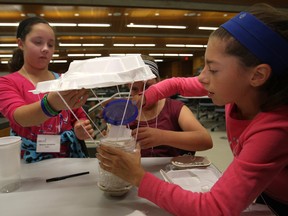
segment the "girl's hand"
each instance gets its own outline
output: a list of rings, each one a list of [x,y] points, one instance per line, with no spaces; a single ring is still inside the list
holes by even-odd
[[[63,91],[59,92],[60,93],[64,100],[59,96],[57,92],[50,92],[48,95],[47,99],[49,103],[50,106],[56,111],[65,110],[69,109],[64,102],[65,100],[68,106],[72,109],[74,109],[82,107],[86,102],[89,96],[88,91],[89,90],[83,89],[79,90],[75,90]]]
[[[137,129],[135,129],[132,131],[132,135],[135,139],[137,135],[137,141],[140,145],[142,150],[143,149],[146,149],[158,146],[165,142],[163,140],[164,138],[162,134],[161,136],[162,131],[161,129],[146,127],[139,127],[138,130],[138,134],[135,133],[137,133]]]
[[[146,171],[141,167],[141,159],[140,146],[138,145],[134,152],[126,152],[118,148],[104,145],[100,145],[97,149],[97,153],[96,155],[99,161],[100,167],[105,170],[112,173],[130,183],[138,187]]]
[[[93,132],[94,132],[93,128],[89,120],[82,120],[84,119],[77,121],[74,125],[74,130],[76,137],[80,140],[84,140],[89,139],[92,135],[93,137]],[[88,131],[88,135],[87,133]]]

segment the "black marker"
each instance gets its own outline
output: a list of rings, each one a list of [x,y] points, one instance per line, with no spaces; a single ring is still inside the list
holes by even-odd
[[[67,178],[75,177],[83,175],[89,174],[89,171],[85,171],[87,172],[83,172],[69,175],[57,177],[51,178],[50,179],[46,179],[46,182],[51,182],[63,180]]]

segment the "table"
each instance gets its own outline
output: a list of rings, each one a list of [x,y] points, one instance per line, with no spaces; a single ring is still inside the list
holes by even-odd
[[[0,215],[3,216],[99,216],[129,216],[141,216],[145,215],[152,216],[165,216],[172,215],[145,199],[137,197],[137,188],[133,187],[124,197],[111,197],[98,188],[97,184],[98,168],[98,160],[95,158],[87,158],[83,159],[77,158],[58,158],[56,159],[50,159],[30,164],[21,163],[21,172],[22,186],[16,191],[9,193],[0,193]],[[142,158],[142,164],[146,170],[163,179],[160,174],[160,169],[165,169],[165,166],[170,163],[171,158],[166,157],[160,158]],[[251,208],[242,213],[241,216],[272,215],[268,209],[264,206],[251,205]],[[91,174],[71,178],[60,181],[46,183],[46,179],[59,176],[67,175],[85,171],[89,171]]]
[[[196,101],[196,116],[199,121],[200,119],[200,111],[201,101],[209,99],[211,100],[211,103],[205,103],[205,106],[210,106],[214,107],[215,105],[213,104],[211,99],[207,96],[185,96],[179,95],[178,97],[181,99],[185,99],[191,101],[189,100]]]
[[[0,193],[0,215],[3,216],[53,216],[63,216],[67,215],[72,216],[92,216],[135,215],[166,216],[170,214],[160,208],[147,200],[137,196],[137,188],[133,187],[124,197],[112,197],[107,195],[97,187],[98,161],[96,158],[87,158],[83,159],[75,158],[59,158],[57,159],[50,159],[30,164],[21,164],[22,171],[21,175],[22,185],[18,190],[11,193]],[[170,158],[143,158],[143,166],[149,171],[160,177],[159,170],[169,163]],[[71,178],[60,181],[46,183],[46,179],[80,172],[89,171],[91,174]]]

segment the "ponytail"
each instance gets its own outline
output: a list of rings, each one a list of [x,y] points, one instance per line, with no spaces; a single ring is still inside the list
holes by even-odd
[[[24,59],[23,52],[21,49],[18,48],[13,51],[13,55],[11,59],[9,60],[8,65],[9,70],[11,73],[20,70],[24,63]]]

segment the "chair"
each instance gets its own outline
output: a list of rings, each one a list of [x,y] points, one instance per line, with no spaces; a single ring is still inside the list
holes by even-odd
[[[225,110],[224,106],[222,107],[216,107],[214,110],[214,114],[212,118],[217,122],[210,128],[211,131],[215,131],[215,129],[221,127],[221,126],[225,126]]]
[[[197,119],[199,120],[204,117],[208,118],[210,114],[214,112],[215,106],[212,101],[212,99],[208,98],[203,99],[199,100],[198,104]]]

